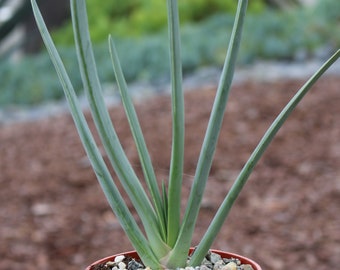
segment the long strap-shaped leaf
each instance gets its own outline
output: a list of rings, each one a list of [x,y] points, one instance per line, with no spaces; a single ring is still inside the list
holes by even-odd
[[[109,37],[109,45],[112,63],[116,79],[122,100],[129,123],[131,131],[133,135],[138,152],[144,175],[144,177],[148,186],[151,196],[153,200],[157,215],[160,222],[162,237],[165,242],[166,236],[166,223],[165,210],[159,190],[155,174],[150,156],[148,152],[146,144],[144,138],[136,112],[131,98],[128,93],[128,89],[126,81],[124,77],[117,52],[113,41],[111,37]]]
[[[120,222],[131,242],[147,265],[158,268],[160,267],[158,260],[154,255],[148,242],[139,228],[118,190],[110,174],[100,153],[83,114],[81,110],[74,90],[61,59],[55,47],[44,22],[35,0],[31,0],[33,10],[36,21],[41,34],[64,90],[65,95],[69,105],[71,113],[85,149],[89,157],[94,170],[100,184],[110,205]]]
[[[229,94],[234,72],[237,55],[240,43],[243,24],[248,1],[246,0],[240,0],[238,6],[235,21],[223,70],[222,69],[221,80],[219,84],[207,129],[199,158],[194,180],[183,221],[178,239],[169,259],[168,265],[172,266],[178,263],[178,258],[189,249],[201,202],[212,163],[213,157],[215,150],[223,119],[225,109]]]
[[[172,95],[172,148],[170,170],[168,192],[168,218],[167,233],[168,231],[167,243],[172,247],[176,242],[178,235],[180,223],[181,195],[183,172],[184,150],[184,131],[185,127],[184,118],[184,96],[182,88],[182,68],[180,48],[180,41],[179,20],[177,0],[167,0],[168,12],[169,37],[170,43],[170,61],[171,73]]]
[[[84,88],[88,98],[91,110],[96,126],[104,147],[117,175],[138,213],[140,217],[151,245],[157,256],[162,257],[168,252],[168,248],[164,243],[161,236],[157,219],[153,208],[140,182],[127,158],[112,124],[107,108],[106,108],[96,68],[92,46],[88,29],[88,24],[85,0],[71,0],[71,10],[74,33],[80,70]]]
[[[266,132],[241,171],[220,207],[203,238],[197,248],[191,260],[191,265],[199,265],[216,237],[222,226],[233,204],[244,186],[257,163],[283,124],[291,113],[302,99],[315,83],[326,71],[340,56],[340,50],[338,50],[305,84],[304,84],[277,117]]]

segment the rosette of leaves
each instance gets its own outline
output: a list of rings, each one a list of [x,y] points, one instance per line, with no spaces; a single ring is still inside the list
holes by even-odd
[[[89,128],[81,109],[71,81],[46,27],[35,0],[32,0],[34,14],[43,39],[58,74],[78,132],[98,180],[110,205],[126,233],[145,265],[154,269],[183,267],[187,264],[194,266],[199,265],[207,253],[223,224],[233,204],[256,164],[271,141],[291,112],[316,81],[340,56],[340,49],[305,83],[277,117],[267,131],[244,166],[221,205],[202,239],[187,263],[187,255],[192,241],[194,230],[212,162],[231,86],[248,0],[239,0],[235,20],[225,61],[207,129],[199,157],[196,171],[185,211],[181,219],[181,194],[184,153],[184,97],[182,87],[182,69],[181,64],[179,18],[177,0],[167,0],[168,23],[169,27],[170,69],[172,85],[172,113],[173,117],[172,146],[169,179],[159,187],[135,109],[131,101],[112,37],[108,40],[113,69],[127,116],[140,158],[147,190],[143,188],[121,145],[104,102],[101,85],[99,80],[89,32],[85,0],[71,0],[71,11],[76,49],[82,81],[96,127],[107,155],[118,179],[113,179]],[[119,179],[139,216],[143,229],[138,226],[116,185]]]

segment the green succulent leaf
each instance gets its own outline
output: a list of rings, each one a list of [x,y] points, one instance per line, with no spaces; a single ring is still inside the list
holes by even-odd
[[[148,152],[146,144],[144,138],[136,112],[131,98],[128,93],[128,89],[122,70],[115,46],[113,41],[111,37],[109,37],[109,45],[111,58],[116,79],[126,113],[139,155],[145,179],[152,197],[155,209],[156,209],[160,229],[163,241],[166,241],[166,223],[165,208],[158,188],[157,181],[150,156]]]
[[[243,24],[248,1],[246,0],[240,0],[237,11],[234,26],[229,45],[229,47],[216,96],[203,144],[199,158],[194,179],[194,181],[188,201],[188,205],[186,209],[182,226],[174,249],[172,250],[168,259],[168,265],[172,266],[177,265],[181,265],[182,261],[180,259],[190,247],[193,234],[203,195],[210,170],[214,153],[216,148],[217,140],[222,124],[224,113],[235,68],[237,53],[239,49]],[[201,259],[202,262],[204,256]]]
[[[181,195],[181,191],[183,174],[184,150],[184,134],[185,130],[184,109],[184,96],[182,86],[182,68],[180,48],[180,37],[179,24],[178,5],[177,0],[167,0],[168,12],[169,37],[170,43],[170,62],[172,93],[172,117],[173,121],[172,126],[172,147],[168,192],[168,205],[167,242],[172,248],[176,242],[180,226]]]
[[[157,268],[160,267],[159,262],[153,252],[148,242],[136,223],[126,204],[113,180],[97,146],[82,112],[70,79],[67,74],[67,72],[50,36],[37,5],[35,0],[31,0],[34,14],[38,27],[60,80],[67,100],[69,105],[72,116],[83,144],[99,182],[109,203],[120,222],[123,228],[134,246],[146,264]]]
[[[91,42],[89,34],[85,0],[71,0],[71,11],[79,66],[84,87],[90,106],[93,118],[107,154],[116,173],[138,213],[140,217],[151,246],[157,256],[164,256],[168,251],[167,245],[163,242],[155,212],[147,195],[133,169],[121,145],[118,137],[113,126],[107,109],[104,100],[101,87],[99,80]]]
[[[327,70],[340,56],[340,50],[338,50],[297,92],[295,95],[284,108],[273,122],[266,132],[253,152],[244,166],[224,200],[197,248],[191,260],[191,265],[200,264],[202,256],[205,256],[221,228],[232,206],[249,178],[250,174],[277,133],[289,116],[302,99],[316,82]]]

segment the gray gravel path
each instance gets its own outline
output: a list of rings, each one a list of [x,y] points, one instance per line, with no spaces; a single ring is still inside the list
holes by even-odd
[[[238,84],[248,80],[260,82],[267,82],[285,79],[305,79],[314,73],[323,63],[318,60],[312,60],[314,61],[289,63],[281,62],[259,62],[250,66],[237,69],[234,79],[234,84]],[[67,105],[64,100],[60,102],[50,102],[37,106],[28,108],[15,106],[9,106],[4,109],[0,109],[0,126],[14,123],[32,121],[36,121],[48,117],[68,113]],[[198,69],[194,74],[185,77],[183,83],[184,89],[188,91],[204,87],[215,86],[217,85],[221,71],[219,68],[212,67]],[[134,99],[137,102],[156,94],[166,94],[170,93],[170,88],[169,84],[161,85],[153,85],[141,82],[129,84],[129,88]],[[103,85],[106,101],[108,106],[113,106],[120,103],[120,99],[117,91],[112,91],[113,85]],[[326,72],[328,74],[340,76],[340,61],[338,61]],[[80,97],[81,106],[86,110],[87,104],[85,97]]]

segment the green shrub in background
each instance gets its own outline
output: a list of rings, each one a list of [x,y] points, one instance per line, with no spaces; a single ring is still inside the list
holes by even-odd
[[[340,0],[322,0],[315,8],[305,9],[301,8],[284,11],[265,11],[259,14],[249,14],[245,24],[244,34],[247,38],[247,43],[242,43],[239,61],[243,64],[247,64],[259,59],[292,60],[302,49],[306,55],[313,55],[314,51],[325,45],[339,47],[340,43]],[[0,61],[0,79],[1,83],[0,100],[0,105],[12,103],[21,104],[36,104],[46,100],[61,98],[62,92],[54,71],[51,67],[49,58],[45,52],[39,55],[26,58],[19,62]],[[234,16],[226,14],[217,14],[199,22],[193,23],[186,23],[182,28],[183,71],[187,74],[202,66],[222,66],[228,40],[226,33],[230,32]],[[144,37],[133,37],[115,38],[116,46],[121,59],[121,64],[128,82],[142,80],[154,83],[161,83],[169,80],[168,75],[169,64],[166,31]],[[104,82],[113,82],[112,70],[106,42],[102,44],[97,44],[95,48],[96,57],[100,79]],[[68,46],[60,50],[68,70],[74,79],[74,86],[77,91],[81,91],[81,82],[74,50]],[[126,12],[133,10],[133,4],[139,2],[136,0],[120,1],[121,5],[115,12],[122,10]],[[42,72],[45,76],[36,76]],[[224,0],[220,2],[232,2]],[[325,44],[326,40],[331,44]]]
[[[1,92],[0,99],[0,104],[6,104],[10,103],[21,104],[35,104],[48,99],[59,99],[61,95],[60,91],[55,91],[55,89],[61,87],[54,81],[58,78],[50,72],[46,73],[46,76],[38,80],[35,79],[37,75],[36,71],[49,67],[50,63],[46,57],[40,55],[32,59],[26,58],[22,60],[19,64],[12,63],[8,61],[1,62],[0,69]]]
[[[312,17],[314,18],[312,31],[319,34],[324,40],[326,39],[331,41],[333,46],[337,46],[340,42],[340,0],[319,0],[318,4],[312,11]],[[333,35],[330,34],[333,33]]]
[[[35,56],[29,56],[24,58],[18,62],[9,61],[9,59],[0,61],[0,79],[1,83],[0,100],[0,105],[13,104],[23,105],[26,104],[34,105],[49,100],[57,100],[63,97],[63,95],[60,91],[60,84],[57,82],[58,78],[53,72],[47,53],[42,53]],[[67,58],[67,65],[71,72],[76,70],[78,64],[71,59],[75,59],[73,52],[68,49],[64,49],[63,53]],[[73,75],[77,78],[77,72]],[[80,75],[78,79],[80,84]]]
[[[166,26],[167,20],[165,9],[166,5],[166,1],[154,0],[117,0],[101,1],[100,3],[96,0],[87,0],[87,4],[89,13],[89,20],[91,36],[94,42],[101,42],[106,41],[109,32],[114,36],[119,37],[140,36],[155,33],[161,30]],[[179,6],[182,23],[201,21],[216,13],[233,13],[236,9],[237,1],[231,0],[186,0],[179,2]],[[53,33],[54,40],[59,44],[73,44],[72,26],[71,22],[67,22],[64,27],[58,30]],[[249,9],[250,13],[258,13],[264,10],[263,0],[252,0],[249,4]]]
[[[292,60],[299,51],[300,50],[304,50],[308,54],[312,52],[316,47],[321,45],[323,41],[318,33],[311,31],[312,23],[308,15],[302,8],[298,10],[294,10],[284,13],[275,12],[275,13],[266,11],[260,16],[254,17],[249,17],[248,24],[249,26],[245,32],[250,42],[245,43],[242,48],[244,52],[242,62],[252,62],[255,58],[268,59],[277,59]],[[306,23],[311,22],[311,24]]]

